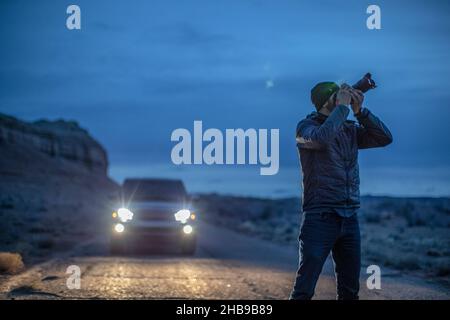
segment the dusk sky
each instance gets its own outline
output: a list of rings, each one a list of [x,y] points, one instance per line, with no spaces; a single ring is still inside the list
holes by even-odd
[[[311,86],[320,81],[354,82],[370,70],[380,87],[367,93],[365,104],[388,125],[394,135],[394,143],[386,148],[360,152],[361,171],[370,176],[391,176],[396,173],[412,177],[409,184],[419,186],[412,194],[450,195],[450,40],[450,2],[446,1],[253,1],[242,0],[132,1],[35,1],[1,0],[0,8],[0,111],[27,120],[64,118],[76,120],[104,145],[109,154],[112,176],[119,181],[126,175],[135,175],[134,168],[170,165],[171,133],[176,127],[192,130],[193,120],[202,120],[205,128],[280,128],[280,184],[297,185],[299,177],[287,173],[298,171],[298,158],[295,146],[295,128],[298,121],[314,109],[309,98]],[[66,7],[74,3],[81,7],[82,30],[66,29]],[[381,30],[367,30],[366,25],[366,7],[375,3],[381,7]],[[218,184],[227,184],[227,173],[236,174],[231,168],[220,168],[221,176]],[[399,183],[384,193],[403,194]],[[259,169],[254,168],[255,179],[259,179]],[[370,185],[366,184],[363,191],[370,193]]]

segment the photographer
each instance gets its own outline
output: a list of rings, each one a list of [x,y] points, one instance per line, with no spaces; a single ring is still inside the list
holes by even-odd
[[[298,123],[296,136],[303,177],[303,218],[299,239],[299,266],[293,290],[290,299],[311,299],[314,294],[315,287],[325,261],[331,250],[335,268],[335,273],[337,280],[337,299],[358,299],[360,267],[360,235],[357,211],[360,205],[359,188],[358,149],[382,147],[392,143],[392,135],[384,124],[366,108],[362,107],[364,96],[363,91],[376,87],[368,74],[353,87],[345,84],[339,86],[332,82],[323,82],[316,85],[311,92],[311,99],[317,110]],[[347,120],[350,111],[350,107],[359,123]],[[370,86],[360,86],[361,82]]]

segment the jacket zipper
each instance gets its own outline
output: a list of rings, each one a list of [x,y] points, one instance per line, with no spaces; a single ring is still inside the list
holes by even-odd
[[[350,194],[349,189],[349,166],[347,162],[346,169],[346,204],[348,208],[349,204],[349,192]]]

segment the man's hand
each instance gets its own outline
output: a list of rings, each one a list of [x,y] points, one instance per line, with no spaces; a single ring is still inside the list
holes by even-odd
[[[351,107],[355,115],[359,113],[362,107],[363,102],[364,100],[364,96],[362,92],[363,91],[357,90],[352,88],[352,89],[350,92],[352,97],[351,102]]]
[[[343,84],[337,93],[336,100],[336,105],[343,105],[347,106],[350,105],[352,99],[351,88],[349,85],[345,84]]]

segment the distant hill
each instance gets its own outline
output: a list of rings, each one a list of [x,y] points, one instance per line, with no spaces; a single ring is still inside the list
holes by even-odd
[[[0,174],[25,175],[23,176],[62,173],[81,175],[95,175],[98,179],[106,178],[108,163],[107,154],[103,147],[75,122],[62,120],[54,121],[41,120],[29,123],[0,113],[0,150],[1,154],[0,161]]]
[[[88,234],[95,231],[104,217],[109,215],[117,191],[118,185],[108,177],[108,159],[106,150],[84,129],[75,122],[62,120],[52,121],[43,120],[32,122],[28,122],[0,113],[0,251],[18,251],[26,256],[34,253],[36,243],[44,242],[44,247],[50,250],[60,244],[56,239],[75,234]]]

